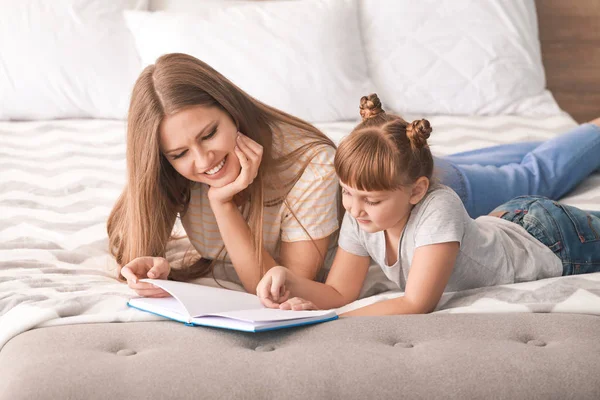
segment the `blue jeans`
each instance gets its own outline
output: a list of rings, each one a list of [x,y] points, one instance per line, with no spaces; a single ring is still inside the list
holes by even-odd
[[[567,275],[600,272],[600,211],[596,212],[581,210],[575,207],[564,205],[541,196],[520,196],[494,209],[505,213],[501,218],[523,226],[530,234],[553,251],[562,260],[563,268],[563,275]]]
[[[600,168],[600,127],[593,124],[582,124],[567,133],[543,142],[517,143],[486,148],[452,155],[435,159],[436,172],[441,182],[455,190],[462,200],[470,216],[474,218],[487,214],[497,206],[515,197],[523,195],[537,195],[558,199],[567,193],[594,171]]]

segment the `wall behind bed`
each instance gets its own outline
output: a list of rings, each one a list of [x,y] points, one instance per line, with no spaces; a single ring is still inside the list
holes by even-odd
[[[600,116],[600,0],[536,0],[543,59],[546,73],[547,87],[552,92],[560,106],[569,113],[579,122],[584,122]]]

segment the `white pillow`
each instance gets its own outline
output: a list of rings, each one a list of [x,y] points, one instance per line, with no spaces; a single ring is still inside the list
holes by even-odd
[[[498,114],[520,114],[545,115],[562,113],[549,92],[545,91],[545,75],[542,62],[534,0],[509,1],[505,0],[361,0],[359,12],[364,46],[370,74],[381,100],[396,112],[404,113],[493,115]]]
[[[126,8],[143,9],[147,8],[147,0],[54,0],[50,1],[30,0],[0,0],[0,119],[45,119],[91,117],[98,118],[122,118],[126,116],[131,88],[141,67],[132,37],[125,24],[122,14]]]
[[[357,5],[355,0],[308,0],[304,1],[267,1],[252,3],[225,2],[220,5],[210,1],[202,13],[125,12],[126,20],[131,30],[144,65],[153,63],[162,54],[176,52],[187,53],[207,63],[258,100],[309,121],[330,121],[356,118],[359,98],[369,90],[368,77],[358,27]],[[196,3],[198,11],[202,3]]]

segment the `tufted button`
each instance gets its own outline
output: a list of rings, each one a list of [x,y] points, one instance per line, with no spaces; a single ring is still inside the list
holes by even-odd
[[[123,350],[119,350],[116,354],[120,356],[131,356],[137,354],[134,350],[128,349],[121,349]]]
[[[526,343],[529,345],[540,347],[544,347],[546,344],[545,342],[538,340],[530,340]]]
[[[275,350],[275,347],[270,345],[265,345],[263,346],[259,346],[255,348],[255,351],[262,352],[269,352]]]
[[[414,346],[412,344],[404,342],[399,342],[394,344],[394,347],[403,348],[413,348]]]

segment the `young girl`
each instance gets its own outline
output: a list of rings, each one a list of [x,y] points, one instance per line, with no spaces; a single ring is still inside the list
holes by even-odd
[[[342,141],[335,156],[335,168],[340,180],[346,212],[340,233],[338,250],[326,282],[320,283],[300,277],[288,269],[278,266],[268,271],[257,286],[257,293],[266,306],[287,309],[337,308],[356,300],[372,258],[403,292],[404,296],[357,309],[346,315],[380,315],[432,312],[437,305],[443,292],[533,280],[558,276],[600,271],[600,212],[587,212],[537,196],[518,197],[500,206],[489,215],[474,219],[470,218],[457,194],[448,187],[431,182],[434,163],[427,141],[432,130],[427,119],[408,123],[399,117],[385,114],[376,98],[362,111],[364,122]],[[600,130],[596,127],[593,132],[600,138]]]

